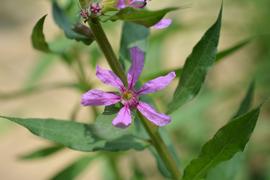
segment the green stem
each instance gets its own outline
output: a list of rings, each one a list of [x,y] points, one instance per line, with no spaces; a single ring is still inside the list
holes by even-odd
[[[147,132],[150,137],[152,141],[151,142],[162,159],[168,170],[171,174],[173,179],[179,179],[180,177],[181,176],[176,163],[168,149],[165,143],[161,137],[157,127],[152,124],[139,112],[138,111],[138,115]]]
[[[139,113],[139,116],[146,130],[151,138],[152,141],[151,141],[156,150],[162,159],[168,170],[171,174],[174,180],[175,179],[179,179],[180,177],[180,173],[178,169],[177,165],[163,140],[160,135],[156,126],[154,126],[143,116]],[[125,75],[125,73],[116,57],[108,40],[97,18],[93,18],[89,20],[89,24],[94,35],[96,39],[96,40],[105,56],[111,68],[121,79],[125,84],[126,86],[127,82],[127,79]]]
[[[106,58],[111,68],[116,75],[122,80],[125,85],[127,85],[127,81],[126,76],[123,69],[114,52],[113,51],[112,47],[109,42],[107,37],[98,19],[96,18],[91,18],[89,22],[89,26],[90,26],[92,31],[99,46]]]

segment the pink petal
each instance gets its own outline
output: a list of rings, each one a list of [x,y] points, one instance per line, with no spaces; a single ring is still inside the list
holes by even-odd
[[[120,90],[123,90],[124,86],[122,82],[119,77],[115,75],[112,71],[100,68],[98,65],[96,68],[96,76],[105,84],[107,84],[117,88]]]
[[[118,0],[117,8],[120,9],[122,9],[126,7],[125,0]]]
[[[165,76],[161,76],[152,80],[149,81],[142,86],[138,92],[138,94],[147,94],[155,92],[163,89],[171,83],[171,82],[176,76],[175,72],[171,72]]]
[[[144,61],[145,55],[143,51],[137,47],[134,47],[130,49],[131,58],[132,62],[132,64],[128,72],[128,80],[129,88],[133,88],[135,85],[143,69],[144,65]]]
[[[118,113],[116,117],[112,122],[113,126],[120,128],[124,128],[128,127],[131,123],[132,122],[131,117],[131,112],[128,106],[124,106]]]
[[[167,116],[167,115],[156,112],[155,109],[148,104],[140,101],[137,107],[137,108],[147,119],[153,123],[158,126],[164,126],[170,123],[171,121],[171,120],[170,116]]]
[[[171,19],[167,19],[165,18],[163,19],[153,26],[151,26],[155,29],[163,29],[168,27],[168,25],[169,27],[172,22],[172,20]]]
[[[146,0],[132,0],[129,4],[130,7],[137,8],[144,8],[145,7],[147,3],[146,4]]]
[[[85,106],[98,106],[103,105],[107,106],[118,103],[120,101],[121,97],[113,93],[106,92],[99,90],[94,89],[92,90],[91,90],[82,95],[81,104]]]

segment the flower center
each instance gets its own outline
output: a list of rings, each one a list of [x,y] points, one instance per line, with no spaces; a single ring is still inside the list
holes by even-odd
[[[130,91],[127,91],[123,93],[122,98],[124,100],[128,101],[132,99],[133,95],[134,94]]]
[[[138,100],[137,95],[132,92],[133,91],[128,90],[126,92],[125,90],[122,94],[121,98],[122,98],[121,102],[123,105],[127,105],[131,107],[135,107],[138,103]]]

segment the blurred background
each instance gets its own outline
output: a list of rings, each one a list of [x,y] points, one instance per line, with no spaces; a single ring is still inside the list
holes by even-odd
[[[246,40],[251,39],[249,43],[240,50],[218,63],[211,69],[204,87],[198,97],[173,114],[173,122],[168,128],[179,153],[183,167],[198,154],[202,145],[213,136],[216,131],[225,124],[236,111],[248,88],[251,81],[256,79],[256,86],[254,107],[269,97],[270,87],[270,26],[269,22],[270,12],[270,0],[225,0],[224,5],[223,24],[219,50],[224,50]],[[55,84],[59,82],[72,82],[76,79],[69,69],[55,55],[47,55],[36,51],[32,48],[30,38],[32,29],[38,19],[44,15],[48,14],[44,29],[47,41],[51,42],[63,34],[52,20],[51,5],[50,1],[18,0],[12,1],[2,0],[0,8],[0,111],[1,115],[20,117],[51,117],[59,119],[68,119],[77,108],[80,101],[80,93],[69,88],[48,88],[48,85]],[[202,0],[179,1],[175,0],[153,1],[149,3],[149,9],[156,9],[171,6],[179,6],[183,8],[167,16],[174,19],[173,24],[168,30],[151,30],[147,63],[142,76],[147,77],[161,70],[173,69],[182,66],[194,46],[206,30],[216,19],[220,5],[220,1]],[[42,147],[49,146],[49,142],[34,136],[25,129],[7,121],[0,119],[0,178],[4,180],[11,180],[48,179],[79,157],[82,153],[66,149],[45,159],[27,161],[19,160],[20,156]],[[223,170],[223,174],[210,173],[209,179],[265,180],[270,179],[270,102],[266,101],[255,131],[248,146],[246,152],[239,154],[239,160],[228,168]],[[117,164],[120,170],[130,166],[130,160],[135,159],[146,179],[163,179],[156,167],[154,159],[148,151],[141,152],[129,151],[126,157],[120,158]],[[102,179],[106,173],[103,160],[96,160],[77,179]],[[108,23],[104,27],[114,48],[118,52],[121,29],[121,23]],[[158,102],[168,101],[164,94],[172,94],[177,82],[170,88],[156,95]],[[88,111],[81,107],[77,116],[78,120],[87,122],[89,118]],[[95,57],[99,62],[104,64],[103,57],[93,50]],[[132,170],[120,171],[124,177],[131,177]],[[88,73],[91,80],[96,81],[92,68]],[[38,90],[26,91],[30,87],[39,87]],[[164,110],[164,103],[159,103],[158,107]],[[72,41],[63,41],[57,43],[75,43]],[[82,47],[81,43],[76,43],[76,47]],[[86,62],[89,59],[82,57]]]

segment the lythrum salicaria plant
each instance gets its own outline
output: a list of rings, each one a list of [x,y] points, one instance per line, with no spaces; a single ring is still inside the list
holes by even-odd
[[[214,171],[216,166],[225,161],[235,158],[235,154],[244,150],[255,127],[260,111],[260,106],[250,111],[254,87],[254,83],[251,84],[249,89],[237,112],[229,122],[220,129],[203,147],[199,155],[184,168],[177,153],[182,150],[176,149],[174,144],[165,128],[169,124],[179,120],[171,118],[171,114],[179,110],[182,106],[196,97],[202,88],[209,69],[224,58],[244,46],[246,43],[239,44],[217,54],[222,20],[222,5],[217,19],[198,42],[187,59],[183,67],[169,71],[160,70],[152,80],[146,82],[146,78],[140,77],[144,66],[149,47],[148,42],[151,30],[169,32],[170,25],[175,22],[165,17],[167,14],[180,8],[172,7],[159,10],[151,10],[151,1],[141,0],[80,0],[79,2],[67,0],[67,6],[60,6],[58,1],[51,1],[54,21],[65,34],[61,41],[70,40],[61,48],[56,48],[52,45],[60,40],[47,44],[43,29],[46,14],[34,26],[31,39],[34,48],[44,53],[59,57],[78,80],[74,83],[64,84],[65,87],[70,87],[78,90],[82,97],[72,113],[69,120],[64,121],[51,118],[41,119],[33,118],[1,117],[12,121],[29,129],[33,134],[54,142],[54,146],[39,150],[33,153],[23,156],[24,159],[44,158],[66,148],[84,152],[97,152],[85,155],[56,175],[51,179],[74,179],[92,162],[101,157],[107,161],[113,172],[113,179],[131,179],[128,177],[124,177],[117,165],[119,157],[127,155],[121,152],[133,149],[139,151],[149,149],[156,160],[157,166],[163,176],[170,179],[179,179],[192,180],[206,178],[210,170]],[[112,29],[114,25],[110,22],[123,21],[119,55],[115,53],[103,28],[108,22]],[[173,95],[166,95],[166,100],[163,104],[167,111],[160,113],[156,105],[157,96],[149,96],[150,93],[154,93],[167,87],[174,80],[179,81]],[[82,106],[89,106],[92,119],[90,124],[75,122],[78,109]],[[91,82],[96,78],[100,79],[104,84],[114,87],[117,91],[106,92],[98,89]],[[90,50],[91,59],[90,65],[85,63],[80,57]],[[111,70],[103,69],[99,64],[101,60],[104,56]],[[134,162],[134,178],[138,178],[138,170],[142,173],[139,166]],[[87,75],[89,69],[93,72],[96,67],[96,77]],[[105,106],[104,112],[95,106]],[[169,104],[167,97],[172,98]],[[76,169],[76,164],[82,168]],[[107,152],[119,152],[114,154]]]

